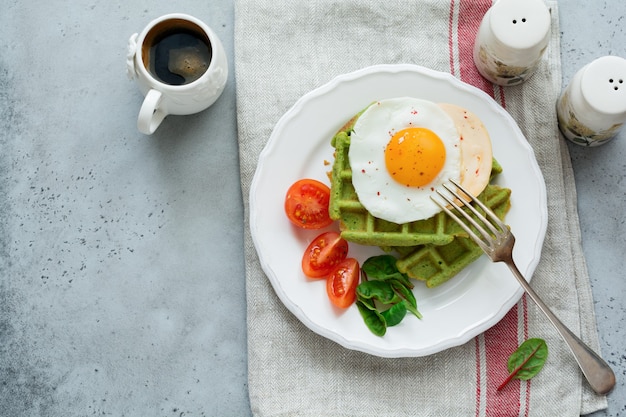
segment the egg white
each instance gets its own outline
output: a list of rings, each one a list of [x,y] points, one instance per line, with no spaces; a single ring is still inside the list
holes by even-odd
[[[352,182],[361,204],[375,217],[399,224],[430,218],[442,210],[429,198],[438,189],[443,189],[441,185],[450,178],[459,181],[461,174],[460,135],[451,117],[435,103],[425,100],[408,97],[400,97],[376,102],[363,112],[355,124],[350,140],[349,159],[352,170]],[[445,146],[446,158],[442,169],[432,182],[422,187],[408,187],[399,183],[388,173],[385,162],[385,149],[393,134],[403,129],[411,127],[421,127],[429,129],[439,136]]]

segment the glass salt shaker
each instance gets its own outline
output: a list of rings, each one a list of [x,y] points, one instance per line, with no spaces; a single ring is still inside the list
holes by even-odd
[[[482,76],[494,83],[504,86],[510,86],[520,84],[530,77],[540,63],[543,54],[549,44],[551,22],[550,11],[542,0],[498,0],[486,13],[481,22],[475,41],[473,54],[475,64]]]
[[[574,76],[557,101],[557,114],[559,127],[564,136],[574,143],[585,146],[598,146],[607,142],[616,136],[622,126],[626,121],[626,59],[615,56],[605,56],[595,60],[581,68]]]

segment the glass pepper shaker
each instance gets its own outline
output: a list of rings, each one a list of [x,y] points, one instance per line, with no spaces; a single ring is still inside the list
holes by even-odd
[[[605,56],[595,60],[581,68],[574,76],[567,87],[562,92],[557,102],[557,114],[559,127],[564,136],[574,143],[585,146],[598,146],[607,142],[616,136],[622,126],[626,121],[626,59],[615,56]]]
[[[543,54],[549,44],[551,22],[550,11],[542,0],[498,0],[486,13],[481,22],[474,45],[473,55],[475,64],[482,76],[494,83],[504,86],[510,86],[520,84],[530,77],[540,63]]]

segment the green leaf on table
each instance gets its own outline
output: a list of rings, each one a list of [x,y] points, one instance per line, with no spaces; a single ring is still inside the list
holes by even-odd
[[[501,385],[496,389],[500,392],[512,379],[527,380],[535,376],[543,367],[547,359],[548,353],[548,348],[545,340],[538,338],[531,338],[522,343],[514,353],[509,358],[507,366],[509,375]]]

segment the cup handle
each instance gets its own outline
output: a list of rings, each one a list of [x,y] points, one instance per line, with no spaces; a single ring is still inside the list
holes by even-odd
[[[163,109],[159,107],[162,99],[162,93],[152,88],[146,95],[139,113],[137,125],[140,132],[148,135],[154,133],[166,116],[168,115]]]

